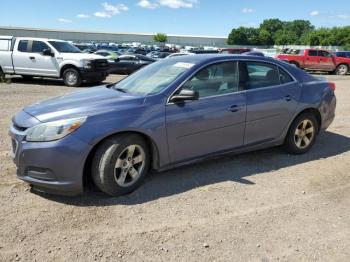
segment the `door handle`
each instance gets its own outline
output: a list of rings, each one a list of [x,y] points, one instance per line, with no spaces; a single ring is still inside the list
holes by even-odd
[[[288,95],[286,95],[285,98],[286,101],[291,101],[292,100],[292,96]]]
[[[229,111],[234,112],[236,112],[240,110],[241,109],[237,106],[239,105],[232,105],[229,109]]]
[[[31,60],[35,60],[35,57],[31,56],[29,57]]]

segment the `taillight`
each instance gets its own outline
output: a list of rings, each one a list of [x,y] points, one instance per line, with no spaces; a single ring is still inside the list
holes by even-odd
[[[335,83],[331,82],[328,82],[329,87],[334,91],[335,91],[336,87]]]

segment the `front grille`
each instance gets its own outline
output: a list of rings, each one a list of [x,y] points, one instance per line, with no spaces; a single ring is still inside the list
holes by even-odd
[[[95,69],[107,69],[109,66],[108,61],[105,59],[96,59],[98,60],[94,60],[94,65]]]

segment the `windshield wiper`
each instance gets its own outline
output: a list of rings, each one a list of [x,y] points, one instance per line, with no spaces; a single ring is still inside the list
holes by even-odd
[[[114,90],[116,90],[120,92],[127,93],[127,91],[125,89],[117,87],[114,87]]]

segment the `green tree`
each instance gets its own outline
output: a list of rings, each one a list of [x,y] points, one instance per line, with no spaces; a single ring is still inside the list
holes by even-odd
[[[254,28],[240,27],[236,29],[233,29],[229,35],[227,42],[228,44],[233,45],[259,45],[261,44],[259,34],[259,29]]]
[[[280,45],[284,45],[295,44],[297,40],[297,38],[296,34],[292,31],[282,30],[280,30],[276,32],[275,37],[275,44]]]
[[[163,43],[167,42],[167,35],[162,33],[157,33],[154,37],[154,41]]]

